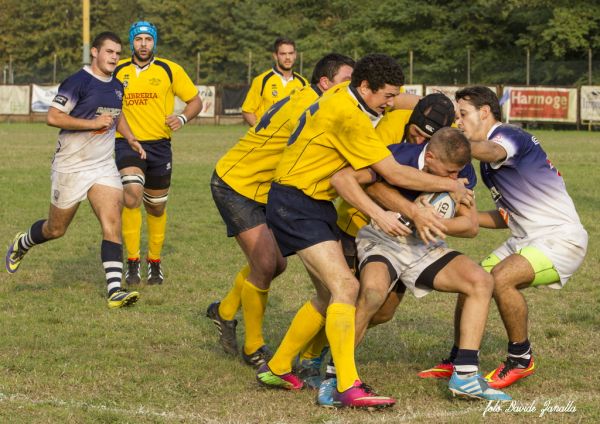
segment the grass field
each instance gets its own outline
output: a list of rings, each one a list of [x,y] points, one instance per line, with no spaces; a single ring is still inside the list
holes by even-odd
[[[392,322],[373,329],[357,353],[359,371],[364,380],[382,393],[398,397],[396,408],[380,413],[323,410],[314,405],[315,391],[292,393],[259,388],[252,371],[238,358],[226,357],[218,345],[216,331],[204,314],[208,304],[226,294],[233,276],[245,261],[235,242],[225,237],[225,229],[210,197],[209,178],[216,161],[244,131],[244,127],[187,126],[175,137],[173,186],[169,200],[169,225],[164,253],[165,283],[162,287],[141,287],[141,300],[133,309],[108,310],[99,253],[101,232],[88,204],[84,202],[65,237],[32,250],[15,276],[0,272],[0,422],[21,423],[172,423],[335,423],[430,422],[600,422],[600,388],[596,373],[600,368],[600,282],[596,272],[599,268],[600,132],[535,132],[554,163],[562,173],[590,237],[588,257],[579,271],[562,291],[528,290],[526,294],[530,307],[530,335],[539,368],[537,374],[506,390],[523,406],[536,406],[536,412],[484,413],[485,403],[456,400],[449,396],[444,382],[418,380],[415,373],[438,362],[449,350],[454,297],[436,292],[418,301],[408,295]],[[49,168],[57,131],[41,124],[0,124],[0,145],[4,158],[0,173],[0,242],[3,249],[14,235],[46,215],[49,203]],[[297,259],[292,257],[287,271],[272,286],[265,331],[269,346],[275,350],[298,307],[311,295],[311,285]],[[494,368],[505,357],[506,337],[496,309],[493,305],[480,357],[483,371]],[[452,245],[479,260],[507,236],[505,231],[482,231],[475,240],[451,240]],[[540,414],[545,402],[558,407],[572,402],[575,412]],[[479,208],[489,208],[492,204],[484,187],[477,188]]]

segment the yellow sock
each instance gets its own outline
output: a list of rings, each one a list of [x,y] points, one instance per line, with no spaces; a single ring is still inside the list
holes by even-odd
[[[165,236],[167,219],[166,209],[161,216],[157,217],[147,213],[148,239],[148,259],[155,260],[160,259]]]
[[[141,208],[137,208],[131,209],[124,206],[122,213],[122,229],[123,241],[126,247],[127,259],[139,259],[140,255],[140,243],[141,235],[142,215]]]
[[[262,331],[263,320],[267,302],[269,289],[260,289],[246,279],[243,284],[241,295],[241,300],[245,331],[244,353],[251,354],[265,344]]]
[[[356,308],[352,305],[340,303],[331,303],[327,309],[326,332],[330,344],[331,352],[336,369],[337,377],[337,387],[340,392],[344,391],[350,388],[359,377],[356,368],[354,354],[355,330],[355,314]]]
[[[309,343],[305,349],[300,356],[300,360],[309,359],[313,359],[318,357],[321,355],[322,351],[328,343],[325,328],[323,327],[317,334]]]
[[[318,333],[325,323],[325,319],[314,307],[310,301],[302,306],[294,318],[285,336],[276,352],[271,360],[268,364],[272,372],[279,375],[291,372],[292,366],[292,362],[302,348]]]
[[[219,307],[219,315],[226,320],[233,320],[237,312],[241,305],[241,296],[243,284],[250,272],[250,267],[247,263],[237,274],[234,280],[233,286],[226,296],[222,300]]]

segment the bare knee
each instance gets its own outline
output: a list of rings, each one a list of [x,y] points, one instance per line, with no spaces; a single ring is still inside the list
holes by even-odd
[[[488,273],[482,270],[480,272],[474,273],[470,275],[466,283],[467,288],[464,294],[470,296],[485,298],[491,298],[494,291],[494,278]]]
[[[129,193],[125,190],[123,199],[124,205],[124,206],[130,209],[136,209],[140,207],[141,207],[142,201],[142,197],[140,194],[139,196],[133,193]]]
[[[50,225],[46,225],[43,229],[43,234],[45,238],[50,240],[55,239],[57,239],[61,237],[66,233],[67,227],[67,226]]]

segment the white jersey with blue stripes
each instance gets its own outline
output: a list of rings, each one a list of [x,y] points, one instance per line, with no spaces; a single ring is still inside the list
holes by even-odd
[[[560,226],[571,226],[582,227],[573,202],[567,191],[563,178],[548,158],[536,137],[520,128],[506,124],[496,124],[487,135],[489,140],[500,145],[506,150],[507,156],[503,161],[492,163],[481,162],[481,176],[484,183],[489,189],[497,208],[515,237],[526,237],[553,230]]]
[[[69,173],[95,169],[114,161],[113,157],[116,126],[122,108],[123,90],[122,82],[112,77],[105,78],[92,74],[91,67],[87,66],[65,80],[59,87],[58,92],[50,106],[77,118],[92,119],[102,114],[111,114],[115,119],[111,128],[102,130],[60,130],[55,153],[52,164],[52,169],[57,172]]]

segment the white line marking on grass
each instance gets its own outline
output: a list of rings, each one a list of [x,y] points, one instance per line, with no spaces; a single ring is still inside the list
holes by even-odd
[[[210,424],[218,424],[223,423],[223,419],[215,419],[194,413],[179,413],[163,411],[157,411],[141,406],[136,409],[130,409],[101,405],[96,405],[85,402],[71,401],[66,401],[54,398],[44,399],[35,399],[22,394],[16,394],[6,395],[0,392],[0,402],[8,402],[35,405],[47,405],[72,408],[89,409],[104,412],[117,413],[125,415],[153,417],[157,417],[175,420],[181,420],[188,421],[192,420]]]

